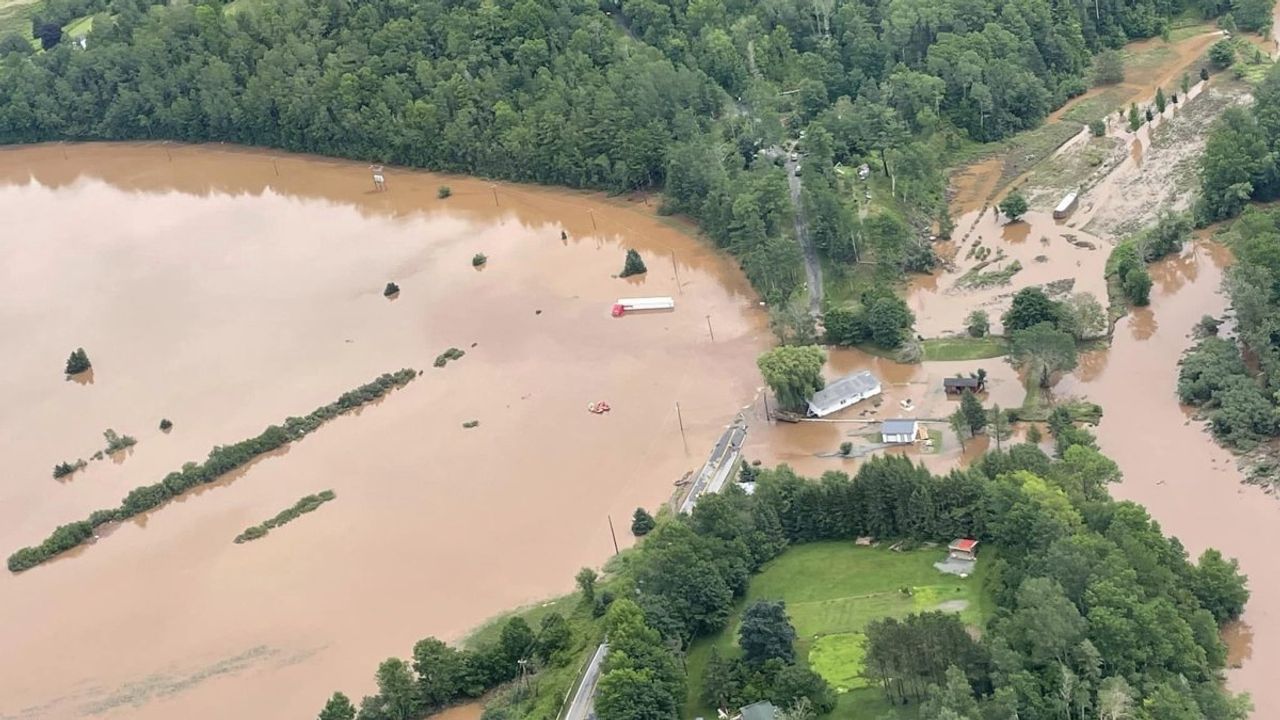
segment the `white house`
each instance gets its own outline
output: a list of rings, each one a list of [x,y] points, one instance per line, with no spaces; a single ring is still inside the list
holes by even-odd
[[[910,419],[893,419],[882,422],[880,430],[882,442],[888,444],[910,444],[925,438],[927,434],[919,421]]]
[[[843,409],[863,400],[873,397],[881,393],[881,382],[868,371],[860,371],[843,377],[828,384],[808,401],[809,415],[821,418]]]

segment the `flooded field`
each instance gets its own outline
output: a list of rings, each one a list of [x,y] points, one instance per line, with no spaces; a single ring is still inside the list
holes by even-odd
[[[959,218],[952,240],[938,244],[937,251],[949,267],[945,273],[913,277],[906,298],[916,316],[916,332],[926,337],[962,334],[970,311],[981,309],[989,313],[994,335],[1003,333],[1000,316],[1010,305],[1017,290],[1033,285],[1067,288],[1064,293],[1089,293],[1106,305],[1104,266],[1111,245],[1095,237],[1055,221],[1049,212],[1030,211],[1015,223],[992,208],[985,211],[973,211]]]
[[[72,145],[0,150],[0,328],[9,342],[0,384],[11,412],[0,415],[0,440],[7,462],[0,488],[0,542],[6,554],[97,508],[114,506],[127,491],[292,415],[302,415],[386,371],[408,366],[425,369],[424,377],[231,476],[113,529],[101,540],[20,575],[0,574],[0,718],[311,718],[335,688],[356,696],[371,690],[375,664],[429,634],[453,639],[492,614],[571,588],[573,572],[611,555],[610,514],[624,543],[630,511],[665,500],[761,383],[753,360],[770,341],[754,294],[733,264],[637,201],[387,169],[388,191],[375,193],[365,165],[211,147]],[[252,544],[233,545],[237,533],[323,488],[336,491],[336,501]],[[92,455],[108,427],[137,437],[138,444],[114,461],[97,461],[59,483],[49,476],[54,463]],[[615,298],[669,294],[678,305],[672,313],[612,318]],[[91,383],[67,382],[61,372],[68,352],[82,345],[94,364]],[[626,247],[638,248],[650,268],[640,279],[617,280]],[[451,345],[467,353],[440,370],[431,360]],[[609,415],[587,413],[589,402],[610,402]],[[401,286],[398,298],[382,296],[388,280]],[[682,442],[675,405],[679,402],[688,444]],[[478,251],[489,257],[482,270],[471,266]],[[437,199],[439,185],[450,185],[453,197]]]

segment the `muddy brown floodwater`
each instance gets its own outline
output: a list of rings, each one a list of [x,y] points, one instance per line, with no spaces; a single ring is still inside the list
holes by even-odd
[[[1230,261],[1229,253],[1213,242],[1199,242],[1180,256],[1153,264],[1152,304],[1119,321],[1111,347],[1085,359],[1090,369],[1088,376],[1070,375],[1057,384],[1055,392],[1082,395],[1103,405],[1105,414],[1096,431],[1101,449],[1121,466],[1125,478],[1111,494],[1144,504],[1167,533],[1178,537],[1194,557],[1210,546],[1238,559],[1249,580],[1251,596],[1242,620],[1223,633],[1231,652],[1230,687],[1253,695],[1256,719],[1280,717],[1280,690],[1274,682],[1280,663],[1280,580],[1274,550],[1280,543],[1280,502],[1257,487],[1244,484],[1233,455],[1216,444],[1200,422],[1193,421],[1189,410],[1180,406],[1176,398],[1177,359],[1191,343],[1191,327],[1205,314],[1221,316],[1227,302],[1220,290],[1223,271]]]
[[[723,427],[761,384],[753,360],[770,342],[756,297],[735,265],[638,201],[387,169],[388,192],[374,194],[366,165],[227,148],[105,144],[0,150],[0,335],[6,338],[0,440],[6,465],[0,485],[0,551],[38,542],[55,526],[117,503],[127,491],[291,415],[302,415],[384,372],[409,365],[426,375],[356,415],[338,418],[305,439],[213,485],[108,531],[109,537],[20,575],[0,573],[0,718],[312,718],[332,690],[367,694],[377,663],[430,634],[450,638],[506,609],[569,590],[578,567],[601,564],[611,553],[609,514],[625,544],[631,510],[663,502],[683,474],[699,465]],[[235,546],[231,538],[309,493],[335,490],[338,500],[255,543]],[[122,462],[93,462],[63,483],[49,477],[54,463],[92,455],[107,427],[139,438]],[[612,318],[614,299],[639,295],[673,295],[675,312]],[[95,365],[91,384],[64,381],[61,365],[81,345]],[[617,280],[626,247],[638,248],[650,269],[640,280]],[[452,345],[466,356],[437,370],[431,360]],[[613,406],[605,417],[586,412],[599,399]],[[387,280],[401,285],[399,298],[382,297]],[[682,444],[675,407],[679,402],[689,442]],[[477,251],[490,257],[482,271],[470,265]],[[161,417],[175,423],[168,435],[156,429]],[[437,200],[438,186],[451,185],[453,197]]]

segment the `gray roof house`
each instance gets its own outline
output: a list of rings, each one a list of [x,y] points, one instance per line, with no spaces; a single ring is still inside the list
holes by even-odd
[[[881,393],[881,382],[868,371],[859,371],[833,381],[816,393],[808,402],[809,414],[821,418]]]
[[[740,708],[740,716],[741,720],[775,720],[777,716],[777,708],[766,700],[754,703]]]
[[[884,421],[881,425],[880,430],[882,442],[888,444],[900,444],[913,443],[917,440],[922,438],[922,427],[917,419],[893,419]]]

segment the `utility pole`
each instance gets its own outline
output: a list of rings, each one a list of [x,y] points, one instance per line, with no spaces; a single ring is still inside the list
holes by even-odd
[[[491,189],[495,202],[495,207],[500,207],[496,186],[496,184],[491,184]]]
[[[676,402],[676,407],[680,432],[681,430],[682,439],[687,445],[687,440],[685,436],[685,429],[683,425],[682,416],[680,406],[678,402]]]
[[[671,257],[673,265],[673,268],[678,289],[680,294],[683,295],[683,289],[679,279],[678,268],[674,251],[673,249],[671,252]]]
[[[711,340],[714,342],[715,340],[709,313],[706,318]]]
[[[619,554],[620,552],[616,539],[616,535],[613,524],[611,519],[611,515],[607,516],[611,534],[612,539],[615,550],[615,555]]]

